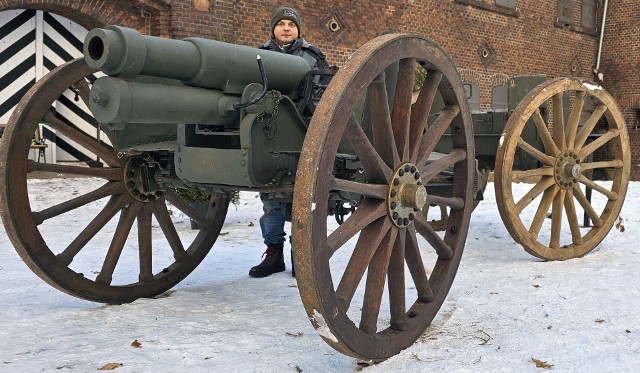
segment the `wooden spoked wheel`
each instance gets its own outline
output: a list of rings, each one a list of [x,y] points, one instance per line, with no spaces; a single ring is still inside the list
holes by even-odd
[[[361,47],[335,75],[315,112],[304,142],[295,183],[292,229],[297,281],[304,306],[312,324],[327,343],[345,354],[369,360],[385,359],[412,344],[426,329],[443,303],[455,276],[461,257],[469,224],[472,201],[474,150],[470,115],[463,87],[455,68],[443,51],[432,42],[415,36],[392,34],[379,37]],[[357,207],[336,230],[329,231],[327,217],[329,196],[337,193],[365,196],[357,202]],[[361,166],[366,182],[336,178],[332,172],[335,160],[344,156],[338,149],[347,142]],[[427,204],[451,206],[446,232],[437,233],[420,211]],[[454,169],[451,197],[430,196],[423,186],[449,167]],[[438,161],[427,164],[430,154],[447,128],[453,135],[453,150]],[[415,105],[410,104],[416,68],[426,70],[426,79]],[[433,100],[439,92],[446,104],[436,120],[425,129]],[[385,76],[385,68],[397,65],[397,86],[389,93],[386,79],[395,81],[395,76]],[[365,114],[361,116],[357,109],[364,99]],[[391,106],[388,99],[392,93],[395,98]]]
[[[206,215],[197,212],[172,190],[144,187],[139,174],[146,166],[144,158],[118,157],[111,146],[88,136],[60,114],[60,99],[66,96],[88,102],[90,82],[85,78],[95,73],[82,60],[78,59],[58,67],[35,84],[16,107],[4,133],[0,147],[0,161],[2,176],[0,183],[0,211],[7,233],[20,256],[35,273],[48,283],[65,292],[84,299],[107,303],[126,303],[142,297],[150,297],[163,293],[187,276],[201,262],[217,238],[225,217],[229,201],[227,194],[213,194]],[[32,135],[41,122],[102,160],[107,167],[91,168],[78,165],[36,163],[28,159]],[[27,174],[35,171],[53,172],[58,177],[85,177],[88,183],[96,185],[96,189],[88,193],[76,195],[73,190],[39,190],[37,185],[29,187]],[[174,222],[173,218],[181,211],[199,223],[201,230],[196,233],[189,230],[185,222]],[[119,264],[121,258],[128,255],[135,257],[125,263],[137,263],[131,268]],[[75,221],[81,228],[75,233],[71,223]],[[38,209],[32,208],[32,200],[37,200]],[[108,137],[113,138],[113,134],[103,127]],[[65,226],[65,231],[60,233],[59,226]]]
[[[612,97],[598,85],[574,79],[558,78],[537,86],[519,104],[507,122],[502,143],[496,156],[495,184],[498,209],[506,228],[517,242],[523,245],[526,251],[537,257],[549,260],[563,260],[582,256],[594,249],[604,238],[611,229],[619,215],[626,193],[630,171],[630,151],[627,131],[624,119]],[[527,154],[538,161],[538,168],[520,170],[513,164],[517,154]],[[610,182],[594,182],[591,176],[595,170],[607,173]],[[543,146],[536,147],[525,140],[525,133],[536,133]],[[529,186],[519,194],[514,193],[514,183],[518,182],[530,182]],[[582,227],[579,219],[584,213],[592,221],[592,227]],[[541,114],[541,109],[551,114],[547,124]],[[589,200],[586,188],[593,190],[593,197]],[[568,99],[571,105],[568,114],[564,110]],[[596,152],[605,147],[607,152]],[[584,110],[592,104],[594,109]]]

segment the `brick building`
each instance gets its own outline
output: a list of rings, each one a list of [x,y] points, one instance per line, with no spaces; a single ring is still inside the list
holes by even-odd
[[[463,0],[347,1],[289,0],[289,4],[297,8],[303,18],[302,35],[327,53],[329,62],[338,66],[359,46],[385,31],[417,33],[433,40],[444,48],[458,68],[463,80],[478,89],[472,94],[472,108],[489,109],[495,105],[493,94],[495,87],[505,86],[510,76],[540,74],[594,78],[593,72],[601,52],[599,71],[604,76],[603,85],[617,100],[629,125],[633,159],[632,173],[640,175],[640,137],[636,129],[640,127],[635,110],[640,108],[640,77],[632,72],[640,68],[640,29],[636,26],[640,20],[640,13],[634,10],[635,0],[621,0],[610,2],[603,0]],[[268,34],[268,22],[271,10],[282,2],[274,0],[249,1],[229,0],[0,0],[0,12],[12,9],[38,9],[65,17],[87,29],[114,24],[132,27],[146,34],[180,39],[189,36],[212,38],[253,46],[261,44]],[[608,5],[602,47],[599,48],[605,4]]]

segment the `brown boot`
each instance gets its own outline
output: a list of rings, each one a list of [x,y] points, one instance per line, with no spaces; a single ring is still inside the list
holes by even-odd
[[[272,245],[268,247],[263,255],[263,259],[261,263],[255,266],[250,269],[249,274],[252,277],[258,277],[256,278],[266,277],[274,273],[281,272],[285,270],[284,258],[283,253],[283,243],[278,245]]]

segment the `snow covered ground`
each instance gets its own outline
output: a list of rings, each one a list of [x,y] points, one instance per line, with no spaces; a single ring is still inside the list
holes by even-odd
[[[614,228],[599,247],[585,257],[561,262],[544,262],[529,255],[509,236],[498,214],[492,184],[488,185],[484,200],[474,212],[461,265],[448,297],[432,325],[414,345],[384,362],[370,366],[335,351],[323,342],[307,319],[287,260],[287,271],[262,279],[251,279],[247,274],[264,250],[257,221],[262,206],[255,194],[242,192],[240,206],[230,208],[222,233],[208,257],[195,271],[164,297],[138,300],[126,305],[103,305],[74,298],[51,287],[34,275],[21,260],[0,226],[0,371],[15,372],[58,371],[88,372],[107,367],[119,372],[159,372],[163,371],[216,372],[238,371],[255,372],[536,372],[548,370],[559,372],[640,372],[640,298],[638,290],[640,279],[640,182],[631,182],[621,215],[624,230]],[[91,191],[92,185],[84,179],[30,180],[31,186],[43,190]],[[54,234],[63,236],[82,221],[70,221],[50,228]]]

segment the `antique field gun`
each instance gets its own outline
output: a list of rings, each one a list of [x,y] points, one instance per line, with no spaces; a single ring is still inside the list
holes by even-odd
[[[584,255],[603,239],[619,214],[629,176],[629,150],[624,121],[611,97],[598,86],[571,79],[554,79],[524,90],[524,97],[512,113],[471,114],[463,85],[456,69],[442,49],[430,41],[414,35],[392,34],[378,37],[357,50],[325,88],[321,83],[326,72],[313,72],[302,58],[192,37],[180,41],[144,36],[123,27],[90,30],[84,45],[85,57],[60,66],[35,84],[17,106],[0,145],[2,219],[15,248],[34,273],[64,292],[96,302],[123,303],[163,293],[186,277],[202,261],[218,237],[226,215],[231,191],[258,191],[285,203],[291,223],[298,289],[310,321],[327,343],[345,354],[370,360],[383,360],[412,344],[433,320],[448,293],[460,263],[473,207],[487,182],[478,168],[491,169],[495,161],[498,207],[512,236],[534,255],[548,259],[563,259]],[[28,162],[29,143],[35,127],[44,124],[94,153],[107,167],[97,168]],[[105,179],[103,187],[45,208],[32,209],[26,175],[37,170]],[[79,215],[89,222],[64,248],[47,245],[47,221]],[[78,130],[62,104],[75,99],[87,110],[79,114],[107,136],[99,142]],[[211,192],[207,213],[201,214],[177,194],[183,187]],[[589,169],[606,169],[612,176],[611,188],[602,187],[584,176]],[[117,260],[127,253],[127,243],[136,247],[139,267],[120,270]],[[534,177],[533,189],[517,199],[512,195],[511,182]],[[99,234],[117,213],[121,214],[110,244],[106,251]],[[593,206],[580,189],[581,183],[607,197],[603,206]],[[489,144],[480,155],[474,149],[474,128],[489,133]],[[552,214],[549,246],[537,239],[551,204]],[[196,234],[174,219],[176,209],[198,222],[200,229]],[[574,198],[595,224],[589,229],[578,227]],[[439,226],[427,216],[429,205],[448,211]],[[609,146],[609,158],[587,161],[603,145]],[[566,216],[570,230],[569,242],[562,242],[561,223]],[[335,230],[328,229],[331,214],[341,223]],[[527,214],[537,203],[530,228],[526,228]],[[416,99],[412,99],[416,82],[421,81]],[[86,210],[99,202],[106,202],[97,210]],[[127,238],[135,226],[138,235]]]

